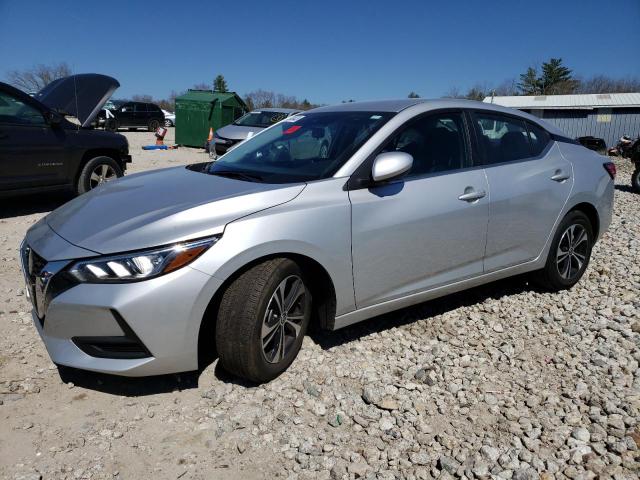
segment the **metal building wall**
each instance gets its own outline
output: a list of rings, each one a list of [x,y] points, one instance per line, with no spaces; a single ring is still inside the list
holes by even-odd
[[[612,109],[577,110],[544,110],[543,119],[554,124],[572,138],[591,135],[605,140],[607,147],[614,146],[622,135],[626,134],[634,138],[640,135],[640,108],[614,108]]]

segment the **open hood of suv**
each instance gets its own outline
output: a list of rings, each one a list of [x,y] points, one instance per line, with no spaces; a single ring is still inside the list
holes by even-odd
[[[120,85],[116,79],[102,74],[77,74],[55,80],[49,84],[36,94],[35,98],[48,107],[66,115],[74,116],[78,119],[83,127],[88,127],[106,102]]]

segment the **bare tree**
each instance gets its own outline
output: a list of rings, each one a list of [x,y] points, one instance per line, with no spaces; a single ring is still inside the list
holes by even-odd
[[[48,65],[39,64],[29,69],[23,70],[13,70],[8,72],[7,77],[8,81],[16,87],[21,89],[26,92],[37,92],[43,88],[54,80],[71,75],[72,71],[66,61],[61,63]]]
[[[195,86],[191,87],[196,90],[211,90],[211,85],[203,82],[193,85]]]
[[[577,93],[621,93],[640,92],[640,78],[636,77],[617,78],[613,78],[603,75],[596,75],[579,81]]]
[[[287,95],[259,89],[254,91],[250,92],[245,95],[244,100],[250,110],[262,108],[268,108],[275,107],[305,110],[319,106],[313,104],[306,99],[300,101],[294,96]]]
[[[449,88],[449,89],[445,94],[443,97],[446,98],[465,98],[465,97],[461,92],[460,88],[454,85]]]
[[[136,102],[153,103],[154,103],[153,97],[150,95],[145,94],[141,95],[137,94],[132,96],[132,100]]]

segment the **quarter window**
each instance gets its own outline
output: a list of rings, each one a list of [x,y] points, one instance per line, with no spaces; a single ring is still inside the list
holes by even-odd
[[[527,126],[528,128],[531,141],[532,153],[533,156],[537,156],[541,154],[544,150],[549,142],[550,136],[548,132],[542,128],[532,123],[527,122]]]
[[[468,157],[463,118],[461,113],[455,112],[430,115],[413,122],[393,137],[385,147],[383,151],[387,152],[394,151],[400,151],[408,153],[413,156],[413,166],[408,176],[418,176],[459,169],[466,166]]]
[[[478,128],[480,148],[482,152],[484,160],[484,164],[492,164],[513,161],[523,159],[532,156],[531,148],[524,120],[521,120],[506,116],[495,114],[475,113],[474,118]]]
[[[45,125],[46,123],[43,116],[39,110],[21,101],[5,92],[0,92],[0,124],[29,125]]]

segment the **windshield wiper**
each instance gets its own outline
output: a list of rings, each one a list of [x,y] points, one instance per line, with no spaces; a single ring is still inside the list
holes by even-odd
[[[255,182],[262,182],[263,180],[262,176],[256,174],[237,171],[229,170],[219,170],[217,171],[210,171],[209,174],[215,175],[232,178],[248,181]]]

